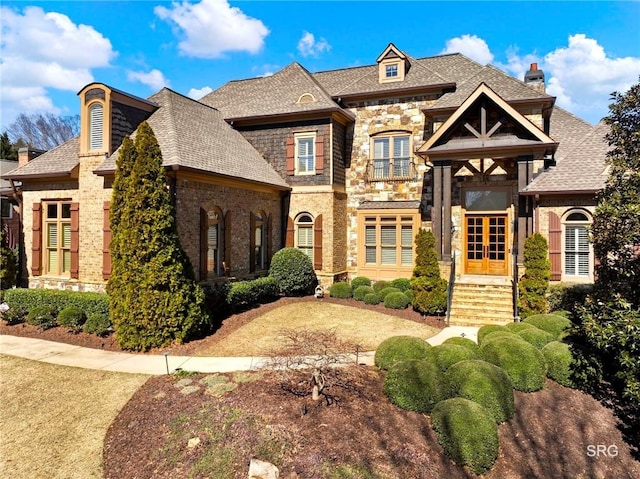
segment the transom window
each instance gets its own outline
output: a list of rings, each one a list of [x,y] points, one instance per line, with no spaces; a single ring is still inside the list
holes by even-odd
[[[412,169],[410,149],[410,135],[406,134],[399,135],[376,137],[372,140],[372,146],[373,156],[369,173],[369,177],[371,181],[398,179],[409,179],[412,173]]]
[[[588,230],[588,226],[590,222],[589,218],[584,212],[572,212],[565,218],[565,232],[564,237],[565,243],[564,256],[565,262],[564,273],[568,276],[573,276],[588,277],[590,274],[591,257]]]
[[[306,133],[304,134],[297,134],[295,137],[295,174],[315,174],[315,145],[316,137],[315,133]]]
[[[89,150],[99,150],[103,148],[103,105],[100,103],[95,103],[89,107]]]
[[[71,270],[71,203],[59,202],[44,203],[44,224],[45,228],[44,243],[44,259],[45,273],[56,275],[69,275]]]

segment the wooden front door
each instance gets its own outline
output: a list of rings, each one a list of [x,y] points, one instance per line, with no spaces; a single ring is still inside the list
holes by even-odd
[[[468,274],[507,275],[507,215],[466,215],[465,220],[466,243],[465,272]]]

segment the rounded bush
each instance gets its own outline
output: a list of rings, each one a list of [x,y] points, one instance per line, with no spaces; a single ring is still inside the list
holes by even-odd
[[[63,309],[59,312],[57,319],[58,324],[66,327],[73,331],[80,331],[82,327],[86,320],[86,316],[84,312],[79,308],[74,306],[70,306]]]
[[[477,353],[471,349],[466,347],[450,343],[446,344],[443,344],[435,346],[430,349],[427,359],[433,362],[440,370],[444,372],[457,363],[467,360],[474,359],[477,357]]]
[[[383,391],[392,403],[405,410],[427,413],[431,412],[435,404],[445,398],[445,387],[442,374],[438,368],[432,362],[421,360],[407,360],[395,364],[389,371],[384,380]]]
[[[101,337],[108,335],[112,330],[112,324],[110,319],[108,315],[101,313],[90,313],[87,317],[87,319],[83,327],[83,331],[90,334],[94,334]]]
[[[445,340],[442,344],[453,344],[466,347],[476,353],[480,352],[479,351],[479,347],[477,343],[472,340],[468,338],[460,337],[452,337]]]
[[[311,260],[305,253],[296,248],[291,247],[287,247],[278,251],[273,255],[269,271],[269,276],[273,277],[277,282],[279,291],[286,296],[299,296],[312,294],[318,282]]]
[[[392,292],[386,295],[384,299],[384,304],[386,308],[395,309],[406,309],[410,302],[406,295],[399,291],[397,292]]]
[[[561,316],[553,314],[539,314],[528,317],[524,321],[524,322],[532,325],[553,335],[555,339],[561,339],[564,335],[565,331],[570,328],[572,324],[570,320]]]
[[[9,307],[9,310],[5,312],[2,316],[2,318],[8,325],[12,325],[19,324],[24,322],[28,312],[25,308],[19,306]]]
[[[57,309],[53,306],[48,306],[37,306],[29,310],[27,318],[27,323],[33,325],[40,327],[43,330],[49,329],[57,326],[56,316],[57,318]]]
[[[359,286],[353,290],[353,298],[359,301],[363,301],[365,296],[368,294],[374,293],[374,292],[373,288],[369,286],[363,285],[364,286]],[[353,288],[353,284],[352,287]]]
[[[344,299],[351,298],[353,293],[352,288],[350,284],[346,282],[335,282],[330,288],[330,296],[332,297]]]
[[[399,289],[391,287],[387,287],[377,291],[376,294],[380,297],[381,301],[384,301],[387,295],[392,293],[401,292]]]
[[[523,330],[528,329],[534,328],[536,327],[528,323],[522,322],[513,322],[505,325],[504,326],[505,329],[512,332],[516,333],[516,334]]]
[[[426,358],[431,345],[421,338],[410,336],[395,336],[386,339],[379,345],[375,353],[374,362],[377,367],[387,370],[396,363],[406,360],[420,360]]]
[[[552,334],[542,330],[534,327],[534,328],[522,330],[518,334],[521,338],[533,345],[540,350],[549,343],[555,339]]]
[[[473,359],[456,363],[447,370],[444,377],[447,385],[447,392],[449,397],[462,397],[478,403],[490,412],[498,425],[511,418],[515,412],[513,383],[506,372],[501,368],[485,361]]]
[[[414,294],[413,290],[409,289],[403,292],[408,299],[410,304],[412,304],[413,300]]]
[[[399,278],[392,280],[389,284],[390,287],[393,287],[398,289],[403,292],[404,292],[410,289],[411,287],[410,283],[410,279],[404,278]]]
[[[367,293],[363,299],[364,303],[370,305],[377,305],[381,302],[379,296],[375,293]]]
[[[512,332],[505,330],[499,330],[495,331],[490,331],[489,333],[485,334],[480,344],[482,345],[490,341],[500,338],[514,338],[512,337],[518,338],[518,335]]]
[[[478,344],[480,344],[481,345],[483,340],[486,335],[492,332],[497,331],[504,331],[504,326],[489,324],[491,325],[485,325],[479,328],[477,336],[478,338]]]
[[[480,346],[480,358],[504,369],[512,380],[515,389],[527,392],[540,390],[543,386],[546,373],[546,365],[542,353],[534,346],[520,338],[507,337],[490,341]]]
[[[368,277],[360,276],[355,278],[351,281],[352,290],[353,288],[354,292],[358,287],[363,286],[371,286],[371,281]]]
[[[376,293],[377,293],[383,289],[389,287],[389,283],[388,281],[380,280],[381,281],[377,281],[373,284],[373,288]]]
[[[499,445],[497,425],[490,413],[480,404],[465,398],[453,398],[439,402],[434,408],[431,415],[431,422],[439,442],[447,454],[460,466],[468,466],[477,474],[481,474],[491,468],[497,459]]]
[[[564,386],[570,387],[574,387],[574,383],[571,378],[572,374],[572,367],[574,360],[570,347],[566,344],[558,341],[553,341],[542,347],[542,353],[546,361],[547,367],[547,376]]]

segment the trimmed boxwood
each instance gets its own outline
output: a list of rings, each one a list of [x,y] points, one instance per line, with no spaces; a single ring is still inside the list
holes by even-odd
[[[359,301],[363,301],[365,296],[368,294],[374,293],[374,292],[373,288],[369,286],[363,285],[364,286],[359,286],[353,290],[353,298]],[[353,284],[352,287],[353,289]]]
[[[463,398],[453,398],[442,401],[435,406],[431,415],[431,422],[439,442],[447,454],[460,466],[468,466],[477,474],[481,474],[491,468],[498,456],[499,443],[497,425],[490,413],[481,405],[473,401]]]
[[[74,306],[70,306],[65,308],[58,313],[57,319],[57,323],[61,326],[67,327],[71,331],[75,332],[79,332],[86,320],[86,316],[84,312],[79,308]]]
[[[231,306],[235,308],[242,306],[249,306],[258,303],[270,301],[278,295],[279,289],[278,283],[274,277],[261,277],[250,281],[239,281],[231,283],[227,295],[227,303]]]
[[[74,306],[79,308],[87,314],[94,313],[98,313],[109,314],[109,296],[103,293],[67,291],[65,290],[14,288],[4,292],[4,299],[11,308],[21,308],[28,311],[37,306],[53,306],[58,311],[70,306]]]
[[[344,299],[351,298],[353,293],[352,287],[349,283],[345,282],[335,282],[330,288],[330,296],[332,297]]]
[[[504,327],[500,325],[497,325],[492,324],[488,325],[485,325],[479,328],[477,335],[478,340],[478,344],[480,344],[481,345],[483,340],[486,335],[492,332],[497,331],[503,331]]]
[[[531,324],[523,322],[514,322],[504,325],[504,328],[508,330],[517,334],[518,333],[523,330],[528,329],[534,328],[536,327]]]
[[[384,304],[386,308],[395,309],[406,309],[410,303],[410,302],[406,295],[399,291],[397,292],[392,292],[386,295],[384,299]]]
[[[43,330],[49,329],[57,326],[56,316],[57,318],[57,310],[55,306],[49,305],[44,305],[40,306],[36,306],[29,310],[27,318],[27,323],[38,327]]]
[[[551,341],[541,349],[547,364],[547,376],[564,386],[570,387],[574,387],[574,383],[571,378],[572,374],[572,366],[574,359],[569,345],[558,341]]]
[[[466,347],[450,343],[433,346],[429,351],[427,359],[432,362],[443,372],[445,371],[455,364],[462,361],[473,359],[477,358],[477,353],[471,349]]]
[[[360,276],[355,278],[351,281],[352,290],[353,288],[354,292],[358,287],[363,286],[371,286],[371,281],[368,277]]]
[[[403,292],[405,295],[409,300],[410,304],[412,304],[414,295],[414,291],[410,289],[407,290]]]
[[[549,343],[555,339],[552,334],[542,330],[534,327],[534,328],[522,330],[517,334],[522,338],[536,347],[536,348],[541,350],[545,345]]]
[[[552,334],[555,339],[561,339],[566,333],[564,332],[571,327],[571,321],[564,317],[553,314],[539,314],[537,315],[533,315],[525,319],[524,322],[532,325],[536,327]]]
[[[367,293],[363,299],[363,302],[368,305],[377,305],[381,302],[379,296],[375,293]]]
[[[393,293],[401,292],[399,289],[391,287],[387,287],[377,291],[376,292],[381,299],[381,301],[384,301],[387,295]]]
[[[485,334],[482,340],[481,345],[485,344],[490,341],[500,338],[508,338],[513,337],[517,338],[520,337],[516,334],[507,330],[499,330],[497,331],[492,331],[487,334]]]
[[[112,324],[109,316],[104,314],[96,313],[92,313],[87,315],[87,319],[83,327],[83,331],[90,334],[94,334],[98,336],[102,337],[107,335],[113,331]]]
[[[383,289],[389,287],[389,282],[387,281],[381,280],[374,282],[373,287],[374,291],[377,293]]]
[[[274,254],[272,258],[269,270],[269,276],[275,279],[278,285],[279,291],[286,296],[300,296],[312,294],[318,282],[311,260],[306,254],[297,248],[289,247],[285,247]]]
[[[393,287],[398,289],[403,292],[407,291],[411,288],[411,284],[410,279],[404,278],[399,278],[392,280],[389,284],[390,287]]]
[[[527,392],[540,390],[543,386],[546,373],[546,364],[542,353],[534,346],[520,338],[505,337],[490,341],[480,346],[480,358],[498,366],[504,369],[510,377],[515,389]]]
[[[426,358],[431,345],[421,338],[410,336],[395,336],[386,339],[379,345],[375,353],[374,360],[376,366],[387,370],[397,362],[408,360],[416,360]]]
[[[462,397],[476,402],[486,408],[494,418],[497,425],[511,418],[515,412],[513,383],[506,372],[501,368],[485,361],[479,360],[468,360],[456,363],[447,370],[444,377],[447,385],[447,393],[449,397]]]
[[[476,353],[480,352],[479,351],[479,347],[477,343],[472,340],[468,338],[460,337],[452,337],[445,340],[442,344],[453,344],[466,347]]]
[[[384,392],[392,403],[405,410],[427,413],[431,412],[435,404],[445,398],[445,386],[441,372],[433,363],[423,360],[406,360],[395,364],[389,371],[384,380],[383,388]]]

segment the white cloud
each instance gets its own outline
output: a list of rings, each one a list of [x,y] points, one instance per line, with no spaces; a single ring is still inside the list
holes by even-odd
[[[447,40],[445,49],[441,51],[441,54],[460,53],[470,58],[483,65],[493,62],[494,57],[489,48],[485,40],[475,35],[466,34],[459,37],[457,37]]]
[[[236,51],[259,52],[264,44],[264,39],[270,32],[260,20],[245,15],[239,8],[230,6],[227,0],[203,0],[199,3],[193,4],[186,1],[181,3],[173,2],[170,9],[160,5],[154,8],[154,12],[159,18],[168,22],[175,28],[176,34],[182,38],[179,44],[180,51],[187,56],[202,58],[219,58],[226,52]]]
[[[304,31],[302,36],[298,43],[297,48],[300,54],[304,57],[313,56],[317,56],[322,53],[330,51],[331,47],[327,41],[322,37],[317,41],[312,33]]]
[[[138,71],[127,71],[127,79],[130,81],[136,81],[148,86],[155,91],[159,90],[164,87],[170,87],[170,82],[164,77],[163,73],[156,69],[153,69],[148,72]]]
[[[60,113],[51,100],[49,88],[76,92],[94,79],[90,69],[107,66],[118,55],[112,48],[111,42],[91,26],[74,24],[66,15],[54,12],[45,12],[41,7],[25,7],[21,13],[17,8],[1,7],[0,12],[2,19],[2,41],[0,45],[0,75],[2,79],[1,123],[4,128],[12,123],[19,113]]]
[[[191,88],[187,94],[188,97],[194,99],[194,100],[198,100],[202,98],[213,91],[212,87],[206,86],[204,87],[199,89]]]

